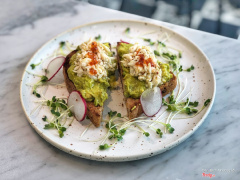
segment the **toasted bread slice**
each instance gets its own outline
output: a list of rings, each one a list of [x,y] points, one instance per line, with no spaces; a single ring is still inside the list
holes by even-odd
[[[139,97],[138,99],[127,97],[129,98],[125,98],[125,101],[128,114],[128,118],[131,119],[138,117],[143,113],[143,110],[140,101]],[[177,84],[177,79],[175,75],[171,72],[173,76],[169,81],[164,84],[160,85],[159,88],[161,89],[162,95],[163,96],[165,96],[174,90]],[[120,58],[118,54],[117,56],[118,66],[121,80],[122,84],[123,92],[125,91],[124,82],[123,75],[122,77],[123,71],[120,62]],[[118,42],[118,46],[119,45],[120,42]]]
[[[94,125],[95,127],[99,127],[101,122],[102,117],[103,107],[99,106],[95,106],[93,102],[86,102],[87,104],[87,115],[90,119],[90,120]],[[66,60],[63,66],[63,73],[67,89],[69,93],[70,93],[75,90],[77,90],[73,82],[69,79],[67,71],[69,67],[70,67],[69,62],[71,58],[77,51],[78,50],[75,50],[71,52],[71,53],[67,55]]]

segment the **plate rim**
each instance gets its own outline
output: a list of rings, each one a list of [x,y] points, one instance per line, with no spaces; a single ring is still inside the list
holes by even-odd
[[[216,92],[216,80],[214,71],[212,66],[209,60],[205,54],[197,45],[187,38],[179,33],[164,25],[159,25],[158,22],[148,22],[145,20],[133,20],[117,19],[115,20],[109,20],[97,21],[80,25],[66,30],[58,34],[40,46],[30,58],[24,68],[20,83],[20,97],[21,105],[29,123],[36,132],[46,141],[55,147],[69,154],[79,157],[91,160],[110,162],[118,162],[131,161],[143,159],[157,155],[169,150],[178,145],[184,141],[192,135],[202,124],[205,120],[209,113],[214,103]],[[121,157],[116,156],[104,157],[96,154],[92,155],[93,154],[80,153],[74,150],[75,149],[70,149],[57,143],[47,136],[42,133],[34,124],[30,119],[30,118],[27,114],[26,110],[23,103],[22,92],[23,80],[25,73],[26,69],[29,65],[32,60],[39,51],[50,42],[59,37],[65,34],[80,28],[97,24],[108,23],[113,23],[115,22],[146,23],[152,26],[160,27],[174,33],[182,38],[189,43],[201,53],[206,60],[211,70],[211,75],[212,73],[214,87],[213,88],[213,95],[210,104],[209,104],[205,113],[194,127],[180,138],[166,145],[164,149],[157,150],[151,154],[153,152],[146,153],[146,152],[140,155],[134,155],[130,157],[124,156],[119,156]]]

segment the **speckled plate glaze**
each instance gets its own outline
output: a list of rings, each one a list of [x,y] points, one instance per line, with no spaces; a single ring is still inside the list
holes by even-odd
[[[26,70],[31,71],[30,64],[39,62],[44,58],[48,57],[58,46],[60,41],[68,41],[73,44],[77,45],[101,33],[102,37],[101,42],[110,42],[114,47],[120,39],[131,43],[138,42],[144,44],[148,44],[141,39],[130,39],[125,36],[123,32],[127,27],[131,27],[131,33],[133,36],[150,32],[156,33],[145,35],[144,37],[157,40],[165,31],[171,36],[170,41],[166,44],[183,50],[183,56],[181,63],[185,69],[193,64],[195,66],[195,70],[189,73],[183,72],[180,77],[183,82],[188,78],[187,91],[191,88],[194,88],[192,92],[192,101],[197,100],[200,102],[199,109],[207,98],[211,98],[212,100],[209,106],[202,111],[199,115],[191,119],[173,120],[171,123],[175,130],[173,134],[164,134],[163,138],[158,138],[156,133],[149,131],[151,135],[147,138],[140,133],[135,131],[129,131],[124,135],[124,139],[113,147],[104,151],[97,150],[100,142],[88,142],[82,141],[82,139],[95,140],[102,136],[106,133],[106,128],[102,127],[98,128],[91,126],[86,134],[80,139],[80,135],[89,123],[88,119],[81,124],[75,120],[72,125],[66,130],[64,138],[59,138],[58,134],[56,130],[43,130],[45,122],[41,118],[45,115],[50,116],[48,108],[42,108],[34,114],[30,115],[31,111],[38,105],[33,101],[40,100],[32,95],[32,88],[25,84],[33,84],[39,80],[39,78],[35,78],[24,71],[21,83],[20,94],[22,105],[28,120],[31,125],[41,137],[56,147],[66,152],[82,158],[101,161],[127,161],[141,159],[153,156],[159,154],[176,146],[185,140],[199,128],[208,114],[212,106],[214,99],[216,87],[214,73],[209,61],[202,51],[198,47],[188,40],[170,29],[157,25],[144,22],[134,21],[108,21],[92,23],[71,29],[61,34],[49,41],[44,45],[35,53],[26,66]],[[104,108],[104,116],[110,110],[116,110],[124,115],[126,112],[121,87],[109,93],[109,98],[106,102]],[[50,99],[53,95],[58,96],[69,96],[65,87],[59,88],[53,86],[49,86],[46,92],[46,97]],[[39,66],[33,72],[37,74],[41,73],[43,67]],[[166,109],[162,108],[159,115]]]

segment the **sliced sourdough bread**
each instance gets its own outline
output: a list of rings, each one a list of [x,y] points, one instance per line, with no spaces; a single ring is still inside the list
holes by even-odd
[[[138,117],[143,113],[143,110],[140,101],[140,99],[138,98],[125,97],[125,101],[128,114],[128,118],[131,119]],[[159,88],[161,89],[162,95],[163,96],[165,96],[174,90],[177,84],[177,79],[175,75],[171,72],[173,76],[169,81],[164,84],[160,85]],[[118,67],[122,84],[123,92],[125,91],[124,83],[123,72],[120,60],[120,56],[117,54]],[[118,46],[123,42],[118,42],[117,49],[118,47]]]
[[[87,116],[91,119],[89,120],[93,123],[95,127],[99,127],[101,122],[102,118],[103,107],[101,106],[95,106],[93,102],[86,102],[87,104]],[[67,71],[70,66],[69,62],[71,58],[77,51],[76,49],[69,54],[67,55],[65,63],[63,66],[63,73],[67,89],[69,93],[70,93],[75,90],[77,90],[73,82],[69,79]]]

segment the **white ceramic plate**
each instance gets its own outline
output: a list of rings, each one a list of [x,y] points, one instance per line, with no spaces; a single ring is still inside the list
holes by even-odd
[[[59,35],[45,44],[35,53],[26,66],[26,70],[33,72],[29,65],[32,63],[37,63],[51,54],[56,49],[61,41],[68,41],[73,44],[77,45],[101,33],[102,38],[101,42],[110,42],[114,47],[120,39],[131,43],[138,42],[144,44],[149,44],[141,39],[130,39],[125,36],[123,32],[129,26],[131,30],[131,35],[135,36],[151,32],[156,32],[143,36],[153,40],[157,40],[165,32],[171,36],[170,40],[166,44],[182,50],[183,57],[181,63],[185,69],[193,64],[195,66],[195,70],[191,72],[183,72],[181,76],[182,81],[188,78],[187,91],[191,88],[194,88],[192,92],[192,100],[196,100],[200,102],[199,109],[206,99],[212,99],[210,105],[194,118],[190,119],[173,120],[171,124],[175,129],[174,134],[164,134],[162,138],[158,138],[156,133],[152,132],[148,138],[138,132],[129,130],[124,136],[123,140],[115,145],[114,147],[104,151],[97,150],[100,142],[85,142],[80,139],[95,140],[104,135],[106,131],[105,127],[95,128],[91,126],[87,133],[81,139],[80,135],[85,129],[89,121],[81,124],[75,120],[72,125],[66,130],[64,138],[59,138],[58,134],[56,130],[43,130],[45,123],[41,120],[44,115],[50,116],[48,108],[42,108],[31,116],[30,113],[38,105],[33,101],[40,100],[32,94],[32,88],[25,84],[33,84],[40,79],[31,75],[24,71],[21,83],[20,94],[22,105],[29,122],[41,137],[56,147],[66,152],[83,158],[101,161],[127,161],[140,159],[150,157],[168,150],[182,142],[195,132],[203,122],[210,110],[214,101],[215,91],[215,79],[213,70],[207,58],[199,48],[191,42],[182,36],[167,28],[160,26],[144,22],[130,21],[104,21],[81,26],[70,30]],[[109,98],[105,104],[104,109],[104,116],[110,110],[116,110],[126,116],[126,110],[124,105],[123,97],[121,89],[111,91]],[[69,96],[65,87],[61,88],[57,88],[53,86],[49,86],[46,93],[47,98],[54,96]],[[37,74],[42,73],[42,67],[40,66],[33,71]],[[162,109],[159,114],[163,112],[165,108]]]

